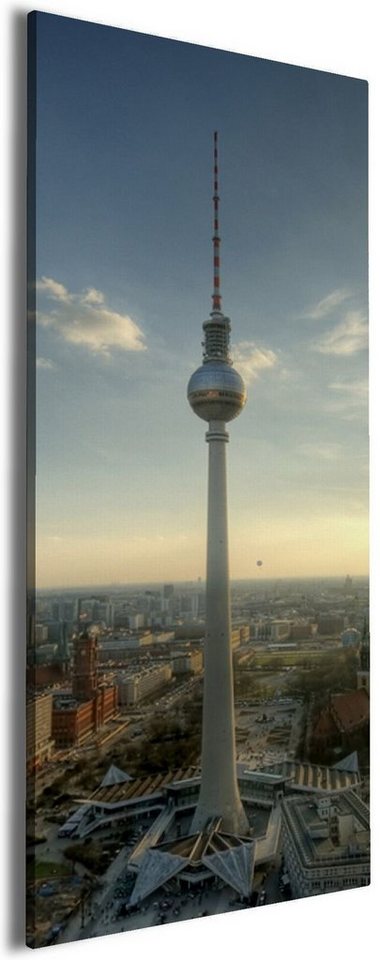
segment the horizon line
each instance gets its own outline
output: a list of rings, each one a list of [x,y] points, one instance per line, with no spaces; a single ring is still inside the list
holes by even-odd
[[[155,586],[168,584],[187,585],[198,585],[206,587],[206,578],[196,579],[175,580],[169,577],[157,580],[121,581],[105,583],[105,582],[63,585],[41,586],[34,586],[35,593],[57,591],[108,590],[147,586]],[[255,583],[266,582],[329,580],[343,580],[348,576],[352,579],[370,580],[370,572],[365,574],[359,573],[336,574],[292,575],[264,577],[259,575],[250,577],[240,577],[232,578],[230,584],[243,583]]]

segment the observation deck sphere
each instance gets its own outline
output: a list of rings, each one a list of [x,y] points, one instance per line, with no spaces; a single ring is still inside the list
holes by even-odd
[[[206,421],[217,420],[228,422],[237,417],[246,403],[246,390],[245,385],[239,373],[229,364],[222,361],[210,361],[205,363],[194,372],[189,381],[187,393],[189,402],[194,412],[202,419]]]

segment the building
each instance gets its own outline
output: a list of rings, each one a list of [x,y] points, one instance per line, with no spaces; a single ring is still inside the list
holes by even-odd
[[[104,598],[94,599],[92,606],[92,615],[91,619],[95,622],[104,624],[107,627],[113,627],[114,623],[114,607],[108,598]]]
[[[291,635],[292,626],[291,621],[287,620],[282,620],[278,619],[271,622],[271,627],[270,638],[271,642],[277,643],[283,641],[287,640]]]
[[[72,685],[72,689],[73,697],[80,701],[86,701],[91,699],[95,694],[97,687],[97,638],[85,632],[75,639],[74,646],[74,659]]]
[[[237,625],[233,624],[231,631],[231,640],[232,648],[234,649],[239,646],[248,642],[250,634],[250,629],[248,625]]]
[[[146,619],[145,614],[140,612],[141,613],[133,613],[129,614],[128,619],[128,623],[130,631],[137,631],[142,629],[145,625]]]
[[[193,619],[198,619],[200,606],[199,599],[199,594],[194,592],[191,596],[191,615]]]
[[[52,732],[52,707],[53,699],[51,694],[42,694],[42,695],[30,697],[27,701],[26,706],[26,762],[28,774],[41,766],[45,761],[50,759],[54,744],[54,740]]]
[[[93,700],[80,703],[71,696],[55,696],[54,701],[52,719],[54,737],[57,748],[63,748],[81,744],[93,734],[94,730],[94,707]]]
[[[351,647],[355,648],[359,646],[361,638],[360,632],[354,627],[348,627],[341,633],[341,637],[340,637],[343,648],[349,648]]]
[[[205,635],[205,623],[201,622],[196,623],[187,621],[175,626],[175,639],[182,640],[202,640]]]
[[[64,747],[80,744],[94,733],[117,713],[117,689],[115,685],[98,684],[97,667],[98,658],[97,637],[86,632],[75,638],[74,647],[74,661],[72,681],[72,690],[70,694],[61,692],[56,694],[53,701],[52,723],[53,735],[57,746]]]
[[[153,634],[153,638],[154,644],[159,645],[163,644],[167,644],[174,640],[175,636],[174,630],[162,630]]]
[[[174,676],[186,674],[193,675],[198,674],[202,671],[203,665],[203,652],[200,650],[192,650],[175,653],[172,657],[171,662]]]
[[[117,688],[114,684],[109,686],[103,685],[98,687],[93,697],[89,700],[80,702],[71,695],[58,694],[54,696],[52,716],[52,727],[54,739],[57,747],[67,747],[81,744],[95,733],[117,714]]]
[[[163,598],[166,600],[171,599],[174,595],[174,585],[172,584],[165,584],[163,587]]]
[[[357,672],[357,683],[358,689],[365,689],[369,697],[370,673],[370,641],[369,632],[367,626],[367,621],[364,622],[363,634],[359,651],[359,668]]]
[[[369,698],[367,690],[364,686],[356,690],[345,693],[331,695],[329,705],[321,711],[313,730],[313,739],[327,744],[334,742],[338,737],[343,738],[352,733],[366,727],[369,722]]]
[[[135,704],[154,693],[168,683],[169,683],[172,677],[172,667],[167,663],[157,666],[153,666],[141,671],[130,672],[125,676],[122,674],[117,677],[118,701],[120,706],[130,706]]]
[[[27,686],[27,690],[32,692],[41,689],[58,684],[67,683],[66,665],[62,662],[53,662],[48,664],[47,663],[32,665],[28,665],[27,670],[27,677],[26,682]]]
[[[61,635],[58,647],[58,658],[59,662],[63,664],[66,671],[68,671],[70,662],[69,628],[67,621],[63,621],[61,625]]]
[[[316,635],[317,629],[317,625],[308,621],[304,621],[302,622],[292,623],[290,633],[290,638],[297,641],[302,640],[306,640]]]
[[[118,662],[128,658],[131,652],[137,652],[152,645],[154,641],[153,634],[149,631],[145,631],[140,633],[125,634],[107,637],[103,637],[98,643],[98,658],[101,663],[110,660]]]
[[[172,598],[174,594],[174,585],[172,584],[165,584],[163,587],[163,599],[168,600]]]
[[[345,579],[344,586],[344,593],[347,597],[348,596],[352,595],[353,591],[353,581],[350,575],[347,575]]]
[[[345,627],[347,622],[345,617],[340,615],[329,615],[321,614],[318,618],[318,632],[320,636],[332,636],[339,637]]]
[[[210,318],[203,323],[204,339],[203,363],[190,378],[187,395],[192,411],[209,425],[206,438],[209,450],[206,617],[204,690],[203,697],[202,757],[202,772],[200,793],[193,823],[193,832],[202,831],[216,816],[220,817],[222,830],[232,833],[244,833],[248,826],[239,793],[236,772],[229,572],[226,471],[226,445],[229,438],[225,425],[240,414],[246,402],[246,390],[242,379],[233,367],[229,353],[230,319],[223,314],[221,303],[218,174],[218,136],[214,133],[214,230],[213,243],[214,261],[212,307]]]
[[[36,664],[50,664],[58,660],[58,653],[59,647],[58,643],[49,642],[47,643],[41,643],[36,647],[35,652],[35,660]]]
[[[48,628],[46,624],[36,623],[35,628],[35,642],[36,646],[47,643],[48,639]]]
[[[279,778],[285,783],[285,794],[304,794],[324,795],[328,792],[346,791],[347,789],[359,787],[361,783],[357,753],[355,752],[340,761],[332,767],[308,762],[292,760],[281,760],[266,766],[261,770],[261,774]]]
[[[77,836],[89,835],[117,823],[121,824],[129,819],[141,823],[147,814],[153,814],[163,820],[170,817],[174,808],[191,818],[191,813],[198,801],[200,786],[200,773],[197,768],[190,767],[180,770],[162,772],[138,779],[133,779],[127,774],[122,774],[117,781],[107,775],[95,791],[79,800],[80,805],[74,814],[75,832]],[[273,807],[280,808],[281,800],[285,797],[297,796],[310,802],[319,797],[325,797],[332,792],[346,792],[361,785],[357,762],[357,755],[353,754],[333,767],[323,767],[311,764],[300,764],[287,761],[258,770],[251,770],[243,764],[237,764],[236,772],[241,796],[247,809],[251,809],[254,823],[258,811],[267,811],[267,816]],[[158,840],[157,821],[152,832]],[[264,818],[260,823],[260,830],[268,821]]]
[[[263,619],[259,619],[257,620],[251,621],[250,630],[250,635],[251,639],[263,641],[267,641],[270,637],[270,624],[267,620]]]
[[[347,734],[369,723],[369,698],[366,689],[360,689],[349,693],[331,695],[330,702],[330,714],[339,732],[343,734]]]
[[[285,865],[289,878],[293,897],[304,897],[367,885],[370,881],[370,840],[368,808],[351,789],[339,794],[331,794],[313,799],[294,797],[283,800],[282,807],[283,840]]]

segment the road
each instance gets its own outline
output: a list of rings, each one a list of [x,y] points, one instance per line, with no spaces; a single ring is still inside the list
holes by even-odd
[[[225,887],[210,889],[198,894],[181,891],[174,891],[169,894],[163,894],[158,891],[154,892],[130,917],[118,917],[118,902],[113,900],[111,894],[98,908],[96,918],[90,919],[86,926],[80,930],[78,939],[86,938],[154,926],[161,923],[160,917],[164,915],[164,922],[174,922],[187,919],[197,918],[203,915],[212,915],[238,909],[243,909],[244,905],[238,902],[237,894],[232,890]],[[67,927],[63,937],[66,941],[74,938],[67,936]],[[167,903],[168,907],[162,907],[163,903]],[[58,942],[64,942],[62,937]]]

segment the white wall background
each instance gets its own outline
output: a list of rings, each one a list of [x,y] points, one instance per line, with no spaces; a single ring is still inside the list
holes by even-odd
[[[1,7],[1,133],[2,193],[1,204],[3,309],[1,315],[1,485],[3,505],[0,626],[1,728],[4,752],[2,763],[0,824],[3,833],[0,864],[1,957],[21,956],[26,950],[22,943],[23,891],[23,812],[22,787],[23,673],[24,518],[23,514],[24,384],[23,335],[13,333],[24,312],[25,230],[25,15],[31,8],[27,4],[3,0]],[[378,329],[379,287],[377,259],[379,255],[379,87],[380,75],[376,5],[372,0],[268,0],[260,2],[197,0],[185,4],[174,0],[139,0],[129,4],[118,0],[64,0],[60,3],[44,0],[39,9],[46,11],[263,57],[368,79],[370,84],[370,268],[372,488],[372,662],[376,676],[376,647],[379,643],[379,602],[376,593],[379,548],[374,541],[380,528],[379,515],[377,436],[379,337]],[[379,910],[379,778],[375,762],[378,752],[378,712],[372,696],[372,762],[373,882],[370,888],[219,917],[50,948],[48,957],[101,958],[109,951],[114,958],[155,955],[155,960],[179,956],[184,960],[209,954],[223,958],[237,950],[241,955],[292,958],[375,957],[377,953],[375,917]],[[376,681],[372,672],[372,692]]]

